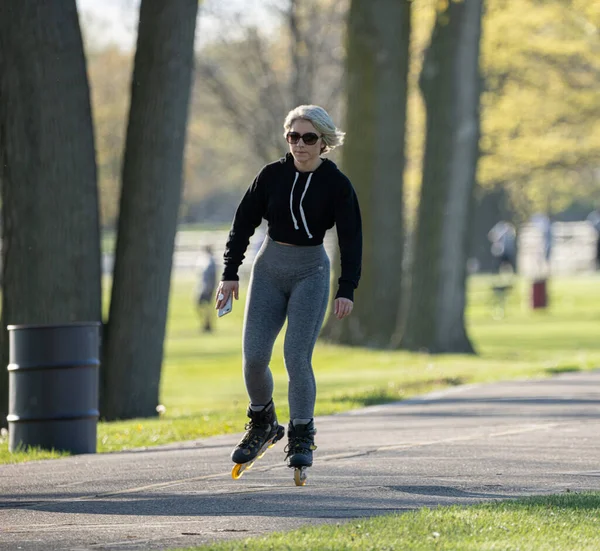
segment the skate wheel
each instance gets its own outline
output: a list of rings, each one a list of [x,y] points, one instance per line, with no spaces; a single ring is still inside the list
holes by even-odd
[[[294,473],[294,477],[295,485],[298,486],[305,486],[307,482],[307,477],[306,468],[302,467],[298,468],[295,468]]]
[[[239,479],[242,475],[245,469],[244,468],[244,464],[235,464],[232,469],[232,470],[231,474],[233,479],[235,480]]]

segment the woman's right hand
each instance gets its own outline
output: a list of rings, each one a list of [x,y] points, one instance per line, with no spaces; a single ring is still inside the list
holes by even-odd
[[[239,281],[220,281],[216,294],[216,300],[215,309],[219,309],[223,307],[226,303],[230,295],[233,294],[233,296],[237,301],[239,298]]]

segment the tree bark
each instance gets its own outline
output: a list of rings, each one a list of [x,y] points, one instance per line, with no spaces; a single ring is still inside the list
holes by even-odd
[[[409,309],[401,344],[409,350],[426,350],[433,353],[454,352],[473,353],[473,347],[467,335],[464,321],[466,272],[473,198],[479,149],[480,120],[479,113],[481,82],[479,70],[479,50],[483,0],[452,0],[438,14],[423,66],[420,82],[426,108],[427,124],[423,176],[412,272]]]
[[[288,25],[291,37],[290,49],[291,67],[292,74],[290,96],[292,100],[292,107],[312,103],[315,76],[316,54],[314,47],[316,35],[309,36],[306,30],[302,28],[299,13],[300,0],[290,0],[287,15]],[[317,9],[313,3],[309,12],[309,21],[314,21],[319,15]],[[301,3],[306,4],[306,0]]]
[[[359,198],[363,219],[363,275],[355,297],[353,314],[340,323],[332,313],[322,334],[325,338],[339,343],[380,348],[389,346],[398,324],[398,313],[400,307],[404,234],[403,209],[403,176],[405,161],[405,133],[410,29],[410,0],[352,0],[348,22],[347,88],[348,93],[346,127],[347,138],[342,151],[342,167],[354,185]]]
[[[75,1],[47,2],[21,0],[0,3],[0,178],[2,197],[2,318],[0,365],[0,425],[6,422],[8,390],[8,345],[7,324],[58,324],[68,322],[101,320],[101,268],[96,170],[92,121],[84,52]]]
[[[194,40],[198,0],[142,0],[132,83],[131,102],[124,158],[122,189],[110,310],[104,358],[104,371],[101,415],[107,419],[155,416],[158,401],[172,262],[182,184],[182,167],[194,56]]]

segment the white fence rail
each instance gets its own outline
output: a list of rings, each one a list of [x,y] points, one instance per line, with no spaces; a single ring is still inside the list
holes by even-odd
[[[543,235],[539,226],[528,224],[521,226],[518,231],[518,255],[517,264],[519,273],[529,277],[538,277],[550,274],[563,275],[581,273],[595,270],[595,259],[597,234],[593,227],[588,222],[554,222],[552,226],[552,234],[550,262],[546,261]]]
[[[195,273],[200,269],[206,257],[204,252],[205,246],[211,246],[217,263],[218,275],[223,271],[222,258],[229,231],[179,231],[176,236],[173,263],[173,271]],[[240,272],[240,277],[248,277],[255,256],[262,245],[265,234],[262,225],[251,238]],[[332,261],[337,253],[336,237],[335,232],[328,232],[325,239],[325,250]],[[111,274],[113,264],[113,253],[105,253],[103,257],[103,267],[104,273]]]
[[[552,246],[549,266],[545,259],[543,234],[539,227],[533,224],[522,225],[518,230],[518,253],[517,264],[519,274],[529,277],[547,276],[549,273],[566,275],[594,271],[595,267],[596,241],[597,237],[594,228],[586,222],[557,222],[552,225]],[[208,245],[212,246],[218,265],[219,274],[222,269],[222,256],[229,231],[179,231],[176,237],[173,271],[194,273],[200,267],[204,257],[204,248]],[[240,270],[240,277],[248,276],[254,258],[264,239],[264,229],[262,225],[252,237],[244,261]],[[337,259],[337,237],[334,231],[329,231],[325,239],[325,248],[331,260]],[[102,260],[105,273],[112,272],[113,255],[107,252]]]

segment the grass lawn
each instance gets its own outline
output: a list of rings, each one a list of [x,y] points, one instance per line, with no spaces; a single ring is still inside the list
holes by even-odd
[[[600,529],[600,493],[583,493],[531,498],[467,507],[443,507],[353,521],[343,525],[344,530],[334,526],[309,527],[286,533],[276,533],[264,538],[247,539],[193,548],[197,551],[291,551],[295,550],[328,551],[386,551],[399,550],[422,551],[480,551],[484,550],[523,551],[597,551]]]
[[[316,415],[324,415],[372,404],[394,401],[456,384],[545,376],[562,371],[591,369],[600,365],[600,340],[598,336],[600,317],[600,278],[591,275],[555,279],[549,284],[550,306],[546,311],[533,311],[529,306],[530,281],[520,280],[508,299],[505,318],[497,320],[492,317],[491,278],[483,276],[472,277],[469,282],[467,321],[469,333],[478,352],[476,356],[431,355],[387,350],[383,351],[342,347],[318,343],[313,359],[318,387]],[[160,418],[98,424],[98,451],[103,452],[170,443],[243,430],[247,400],[241,373],[241,340],[243,300],[234,304],[234,312],[218,321],[217,331],[209,336],[200,332],[193,301],[195,280],[190,276],[177,276],[172,287],[164,366],[161,387],[161,403],[165,409]],[[287,422],[287,380],[282,358],[282,336],[276,343],[272,364],[275,383],[275,400],[280,421]],[[9,454],[5,435],[0,437],[0,463],[56,456],[45,452]]]

